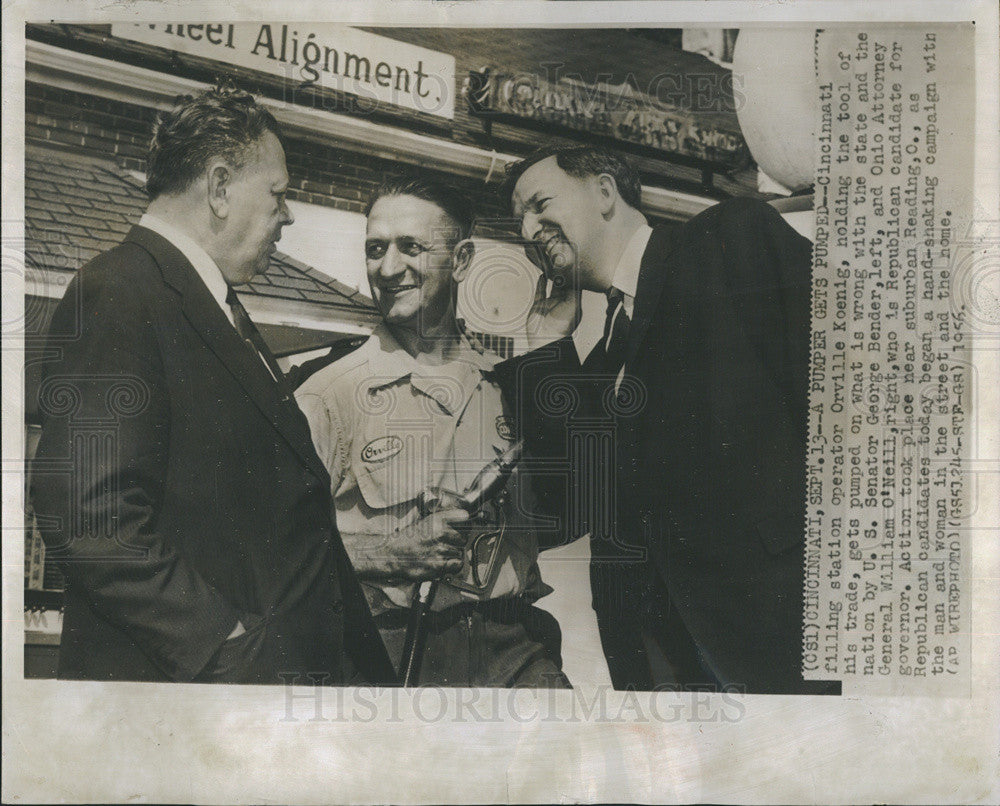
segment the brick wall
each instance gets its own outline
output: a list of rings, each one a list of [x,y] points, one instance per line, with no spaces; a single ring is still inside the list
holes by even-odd
[[[27,81],[25,111],[26,141],[67,147],[102,158],[114,158],[122,167],[145,172],[145,157],[156,110]],[[401,171],[401,164],[337,147],[288,138],[287,144],[287,162],[291,182],[290,199],[362,213],[371,194],[385,174]],[[496,195],[496,184],[485,187],[481,181],[437,171],[439,176],[462,190],[471,198],[480,218],[503,217],[506,213]],[[482,234],[499,235],[495,228],[485,227]]]
[[[145,157],[155,111],[120,102],[37,84],[26,82],[25,116],[26,139],[30,141],[78,147],[82,151],[106,158],[113,157],[125,168],[145,170]]]

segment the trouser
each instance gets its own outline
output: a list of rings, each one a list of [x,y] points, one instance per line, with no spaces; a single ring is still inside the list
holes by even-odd
[[[664,584],[654,577],[652,602],[646,614],[645,624],[641,627],[641,636],[650,668],[652,687],[657,690],[719,690],[719,681],[708,669],[706,661],[683,621],[677,607],[671,600]]]
[[[595,607],[602,644],[614,687],[619,690],[715,690],[719,686],[716,678],[707,668],[703,657],[687,629],[662,580],[650,563],[604,561],[592,564],[591,577]]]
[[[419,677],[419,685],[488,687],[570,688],[570,683],[561,670],[561,636],[558,624],[551,614],[532,606],[517,596],[480,602],[463,603],[438,611],[431,611],[426,618],[426,641]],[[405,641],[408,612],[404,609],[395,609],[376,615],[375,620],[390,657],[398,670],[403,666],[402,652]]]

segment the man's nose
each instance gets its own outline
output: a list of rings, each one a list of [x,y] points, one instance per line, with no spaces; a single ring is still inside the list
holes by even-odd
[[[390,243],[379,265],[379,275],[384,278],[392,278],[402,273],[406,267],[404,257],[394,244]]]
[[[294,215],[289,205],[284,201],[282,210],[283,216],[283,225],[286,226],[290,225],[294,223],[295,219]]]
[[[540,228],[539,223],[538,216],[533,213],[527,212],[522,216],[521,225],[521,235],[526,240],[534,240]]]

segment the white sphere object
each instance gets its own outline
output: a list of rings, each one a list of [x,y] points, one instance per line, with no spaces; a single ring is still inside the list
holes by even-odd
[[[800,190],[813,184],[814,122],[818,91],[814,62],[814,32],[812,28],[795,27],[776,29],[741,28],[735,45],[732,66],[737,116],[750,152],[762,171],[792,191]]]

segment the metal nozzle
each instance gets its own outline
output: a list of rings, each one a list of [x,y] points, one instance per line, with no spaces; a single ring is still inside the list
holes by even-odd
[[[505,485],[523,452],[524,444],[520,439],[484,468],[480,472],[466,489],[459,499],[459,505],[471,513],[479,512],[484,503],[492,499]]]

